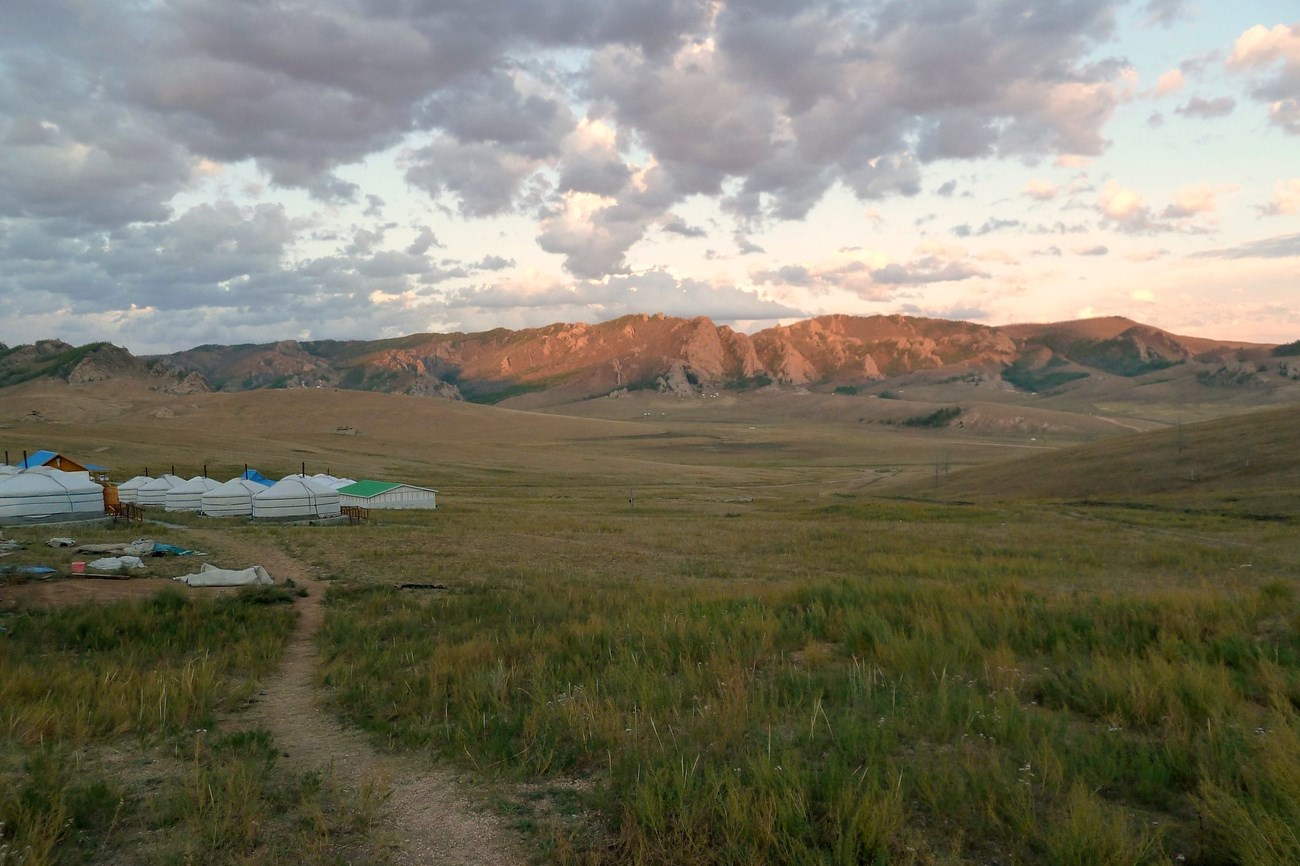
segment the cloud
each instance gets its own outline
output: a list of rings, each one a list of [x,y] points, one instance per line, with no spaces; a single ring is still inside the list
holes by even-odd
[[[1169,255],[1169,250],[1162,248],[1140,251],[1136,251],[1125,255],[1125,259],[1131,262],[1138,263],[1143,263],[1157,260]]]
[[[1272,202],[1257,209],[1265,216],[1290,215],[1300,213],[1300,177],[1276,181]]]
[[[1182,90],[1186,85],[1186,79],[1184,73],[1178,69],[1174,69],[1165,72],[1158,77],[1154,92],[1155,97],[1162,97]]]
[[[1039,201],[1048,201],[1056,197],[1058,190],[1055,186],[1048,182],[1038,179],[1031,179],[1028,183],[1023,193],[1026,196]]]
[[[685,220],[678,216],[672,215],[660,226],[663,231],[689,238],[697,238],[706,237],[707,233],[704,229],[697,226],[688,225]]]
[[[902,304],[899,311],[908,315],[959,321],[968,321],[979,322],[987,320],[991,315],[989,311],[982,306],[971,303],[963,304],[959,303],[948,307],[938,308],[925,307],[912,304]]]
[[[1103,189],[1100,200],[1100,206],[1105,217],[1122,227],[1132,230],[1148,230],[1153,226],[1150,208],[1146,205],[1141,195],[1135,191],[1121,186],[1116,181],[1108,181]]]
[[[1167,219],[1181,219],[1216,210],[1218,196],[1226,192],[1234,191],[1236,187],[1223,185],[1215,186],[1203,183],[1193,187],[1186,188],[1175,193],[1173,202],[1162,211],[1161,216]]]
[[[952,230],[953,234],[959,237],[982,236],[997,232],[1019,227],[1024,224],[1019,220],[990,217],[978,229],[973,229],[967,224],[955,226]]]
[[[1101,244],[1087,246],[1075,247],[1071,250],[1075,255],[1089,257],[1096,257],[1108,255],[1110,249],[1106,246]]]
[[[739,288],[733,285],[677,278],[662,269],[647,272],[572,283],[513,281],[459,290],[446,298],[446,305],[458,315],[487,312],[487,317],[471,315],[469,321],[495,321],[493,311],[510,311],[528,316],[537,324],[548,323],[577,312],[582,320],[603,320],[648,310],[686,317],[704,315],[721,322],[744,320],[773,320],[807,315],[806,311],[763,297],[756,292]]]
[[[1250,241],[1234,247],[1198,252],[1192,256],[1196,258],[1244,259],[1262,258],[1266,259],[1300,257],[1300,234],[1291,234]]]
[[[1187,17],[1188,0],[1148,0],[1144,8],[1148,25],[1158,25],[1170,27]]]
[[[1300,135],[1300,59],[1300,23],[1289,25],[1279,24],[1269,28],[1258,24],[1239,35],[1226,62],[1228,70],[1251,75],[1252,80],[1251,95],[1268,106],[1270,120],[1288,134]]]
[[[1194,96],[1187,102],[1175,109],[1175,113],[1186,117],[1190,117],[1207,119],[1228,116],[1236,107],[1236,99],[1227,96],[1209,99]]]

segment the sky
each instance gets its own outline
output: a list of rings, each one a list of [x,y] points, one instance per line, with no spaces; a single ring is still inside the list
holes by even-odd
[[[0,342],[109,340],[139,353],[171,352],[202,344],[386,337],[607,320],[633,312],[706,317],[747,331],[822,314],[908,314],[998,324],[1118,314],[1181,334],[1270,343],[1300,339],[1300,2],[1188,0],[307,0],[0,0]]]

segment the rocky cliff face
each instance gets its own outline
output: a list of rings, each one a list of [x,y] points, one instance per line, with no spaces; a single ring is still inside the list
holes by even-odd
[[[529,392],[547,392],[556,402],[626,390],[654,389],[684,395],[725,388],[752,388],[770,384],[802,386],[864,385],[891,377],[938,369],[1002,379],[1027,390],[1052,389],[1095,375],[1136,376],[1176,364],[1246,362],[1269,358],[1269,347],[1180,337],[1118,317],[1052,324],[991,327],[964,322],[900,316],[825,316],[746,335],[703,318],[679,319],[658,315],[632,315],[601,324],[559,324],[517,331],[501,329],[475,334],[423,334],[383,341],[326,341],[204,347],[143,361],[108,343],[76,348],[54,340],[0,351],[0,387],[19,376],[56,375],[78,384],[94,383],[125,375],[147,375],[160,380],[156,387],[175,393],[263,388],[335,387],[492,402]]]

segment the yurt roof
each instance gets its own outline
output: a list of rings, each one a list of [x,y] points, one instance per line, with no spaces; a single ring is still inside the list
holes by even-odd
[[[203,476],[195,476],[195,477],[177,484],[171,488],[171,492],[180,493],[203,493],[220,486],[220,482],[214,480]]]
[[[240,477],[232,479],[213,488],[205,493],[205,498],[242,497],[250,497],[268,489],[264,484]]]
[[[310,478],[296,477],[290,476],[278,482],[273,486],[258,493],[254,498],[259,501],[300,498],[304,496],[332,496],[337,497],[338,493],[332,488],[324,486]]]
[[[140,486],[138,489],[142,491],[149,491],[170,490],[179,484],[184,483],[184,479],[174,475],[168,474],[164,474]]]
[[[75,492],[100,491],[102,487],[90,480],[87,472],[67,472],[46,469],[42,471],[29,470],[0,479],[0,497],[39,496]]]

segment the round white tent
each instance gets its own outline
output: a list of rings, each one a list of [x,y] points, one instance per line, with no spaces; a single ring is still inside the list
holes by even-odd
[[[239,516],[251,516],[253,509],[253,497],[270,488],[257,482],[240,477],[237,477],[204,493],[201,498],[201,510],[204,515],[214,517]]]
[[[166,493],[179,484],[183,483],[185,479],[169,474],[165,474],[140,486],[136,491],[136,504],[142,507],[161,507],[166,505]]]
[[[342,487],[355,483],[354,479],[342,478],[337,477],[324,473],[319,473],[312,477],[311,480],[336,490]]]
[[[202,495],[220,486],[219,482],[203,476],[196,476],[177,485],[165,492],[165,511],[200,511],[202,507]]]
[[[125,503],[136,503],[139,488],[155,479],[147,475],[137,475],[117,486],[119,501]]]
[[[262,519],[303,519],[333,517],[340,514],[340,496],[336,491],[309,478],[294,477],[290,476],[253,496],[252,517]]]
[[[88,472],[68,472],[37,467],[17,474],[0,477],[0,523],[29,523],[64,520],[92,519],[104,516],[104,488],[90,479]]]

